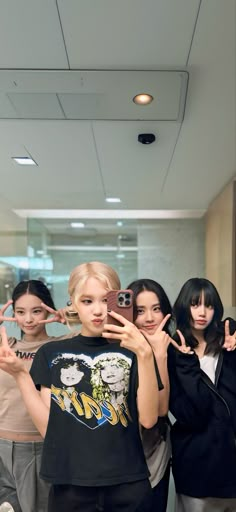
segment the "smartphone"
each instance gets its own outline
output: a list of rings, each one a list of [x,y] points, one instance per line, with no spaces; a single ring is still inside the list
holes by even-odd
[[[132,290],[126,289],[124,290],[113,290],[108,292],[107,297],[107,309],[115,312],[123,316],[123,317],[133,323],[133,294]],[[107,319],[107,323],[120,326],[122,324],[111,316],[110,316],[108,311]],[[111,340],[114,341],[118,340]]]

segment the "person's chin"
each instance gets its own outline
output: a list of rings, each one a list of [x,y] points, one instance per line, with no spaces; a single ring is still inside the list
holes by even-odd
[[[23,332],[30,334],[30,333],[33,334],[37,334],[37,329],[34,327],[26,327],[28,328],[24,328]]]
[[[101,336],[104,329],[103,323],[101,324],[92,324],[92,328],[91,329],[95,336]]]

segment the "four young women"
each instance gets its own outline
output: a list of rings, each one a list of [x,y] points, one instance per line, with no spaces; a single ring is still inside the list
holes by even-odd
[[[118,276],[110,267],[97,262],[77,266],[70,276],[69,291],[74,311],[80,316],[81,334],[68,341],[43,345],[35,356],[30,377],[17,353],[8,346],[4,332],[2,334],[4,343],[0,351],[0,367],[11,375],[6,377],[19,386],[27,408],[38,430],[45,439],[44,444],[41,477],[51,484],[48,512],[62,511],[66,508],[94,511],[96,507],[106,510],[166,511],[170,465],[170,428],[167,416],[169,399],[170,409],[177,420],[172,428],[173,470],[177,493],[176,512],[236,512],[236,449],[235,445],[236,423],[236,354],[235,323],[231,320],[222,323],[223,307],[215,286],[206,279],[190,279],[183,287],[174,306],[178,340],[171,339],[170,323],[172,314],[170,303],[162,287],[151,279],[138,280],[127,286],[134,292],[134,325],[112,311],[111,316],[120,321],[120,326],[106,324],[106,295],[108,290],[120,288]],[[150,475],[151,491],[140,439],[140,431]],[[118,342],[109,345],[107,338]],[[40,395],[35,389],[34,382],[40,390]]]

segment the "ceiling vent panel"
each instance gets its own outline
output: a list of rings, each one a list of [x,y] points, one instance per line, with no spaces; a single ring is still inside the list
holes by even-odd
[[[13,106],[18,118],[23,119],[64,119],[64,115],[59,102],[56,94],[48,93],[9,93],[8,96],[10,101]]]
[[[132,71],[113,71],[36,71],[0,70],[0,93],[3,102],[8,98],[15,112],[15,118],[24,119],[57,119],[112,120],[145,120],[182,122],[184,115],[187,94],[188,80],[188,72],[184,70]],[[141,93],[147,93],[153,96],[153,101],[148,105],[136,105],[133,101],[134,96]],[[0,118],[12,118],[12,109],[3,108],[0,112]]]

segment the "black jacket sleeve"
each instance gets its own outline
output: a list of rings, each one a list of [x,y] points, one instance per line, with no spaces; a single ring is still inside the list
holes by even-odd
[[[195,430],[200,430],[204,428],[208,421],[211,414],[212,395],[212,391],[202,379],[200,366],[198,358],[195,354],[190,354],[182,353],[170,345],[168,355],[168,366],[170,382],[170,411],[177,420],[188,428]]]

